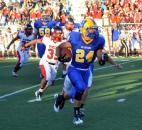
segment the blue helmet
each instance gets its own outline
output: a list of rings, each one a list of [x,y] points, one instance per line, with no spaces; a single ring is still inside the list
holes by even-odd
[[[84,19],[81,24],[81,29],[80,30],[81,32],[86,34],[87,37],[94,39],[95,37],[95,39],[99,37],[99,33],[98,26],[97,26],[95,21],[92,19],[88,17]]]
[[[25,29],[33,29],[32,25],[31,24],[27,24],[25,27]]]
[[[25,33],[29,35],[31,35],[33,31],[33,28],[31,24],[27,24],[25,27]]]
[[[53,13],[51,8],[49,8],[45,10],[44,9],[41,15],[41,18],[42,22],[46,22],[47,23],[51,21],[52,19],[52,15]]]

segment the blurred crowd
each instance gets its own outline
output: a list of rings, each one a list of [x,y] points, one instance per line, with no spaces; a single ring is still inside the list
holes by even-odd
[[[10,2],[5,3],[4,0],[0,0],[0,24],[3,25],[7,25],[16,24],[18,23],[20,25],[26,24],[30,22],[35,21],[37,19],[41,18],[41,15],[44,10],[48,8],[52,8],[52,9],[54,13],[54,17],[55,19],[59,19],[59,18],[62,14],[63,10],[67,10],[63,4],[63,3],[59,1],[61,0],[53,2],[52,0],[23,0],[12,2],[8,1]]]
[[[101,1],[99,0],[95,0],[95,2],[93,2],[89,0],[87,0],[86,3],[87,9],[88,9],[87,14],[88,16],[92,16],[95,19],[102,19],[104,14],[108,15],[111,21],[111,23],[142,23],[142,0],[105,0]]]
[[[115,57],[120,51],[120,53],[125,51],[127,50],[123,50],[123,45],[122,38],[124,42],[124,38],[125,39],[128,50],[127,52],[132,55],[131,50],[137,50],[141,55],[142,41],[142,0],[84,0],[86,8],[86,14],[82,14],[82,17],[87,17],[85,16],[93,17],[95,20],[102,21],[103,24],[104,17],[107,17],[109,21],[109,26],[111,26],[109,33],[105,34],[111,36],[110,49],[112,50],[111,52]],[[48,8],[52,10],[53,12],[52,18],[60,22],[64,23],[66,18],[74,14],[71,14],[71,10],[73,10],[73,9],[72,5],[69,5],[69,0],[8,0],[8,2],[5,0],[0,0],[0,47],[2,43],[3,45],[4,43],[4,49],[0,51],[4,52],[3,51],[12,38],[16,35],[18,31],[22,30],[23,26],[27,24],[27,23],[31,23],[33,25],[34,21],[40,18],[43,11]],[[16,49],[16,45],[14,44],[12,51],[14,55]],[[115,40],[119,41],[117,46],[113,44]],[[121,33],[115,34],[113,30],[116,30]],[[114,41],[113,36],[113,35],[117,35],[117,37]],[[137,47],[134,47],[133,44],[138,44]],[[123,35],[123,39],[121,34],[124,34],[128,36]]]

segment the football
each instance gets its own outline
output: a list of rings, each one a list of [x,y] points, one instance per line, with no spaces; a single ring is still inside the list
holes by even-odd
[[[68,42],[61,44],[59,48],[59,56],[61,57],[68,58],[72,58],[72,51],[71,44]]]

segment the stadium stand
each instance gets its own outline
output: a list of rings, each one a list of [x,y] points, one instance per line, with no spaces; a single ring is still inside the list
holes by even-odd
[[[129,52],[128,56],[137,53],[135,52],[136,50],[139,56],[141,55],[142,47],[142,0],[101,0],[103,1],[97,0],[82,0],[83,3],[84,1],[85,8],[79,11],[84,13],[79,15],[83,18],[82,19],[87,16],[92,17],[93,17],[98,24],[98,25],[102,27],[104,31],[104,35],[106,36],[107,44],[107,48],[111,54],[113,49],[112,38],[112,34],[113,24],[117,24],[118,29],[123,32],[130,37],[126,39],[126,42],[128,47]],[[69,0],[13,0],[9,1],[5,0],[0,0],[0,28],[1,32],[4,38],[5,36],[6,38],[5,33],[9,26],[12,30],[12,35],[13,35],[20,29],[29,22],[32,23],[37,19],[39,19],[41,16],[42,11],[46,8],[52,8],[54,14],[53,18],[56,20],[60,21],[64,21],[66,17],[67,17],[71,14],[75,19],[75,14],[72,14],[74,9],[78,7],[72,5]],[[105,18],[107,17],[109,21],[108,27],[104,27],[104,22],[107,22]],[[120,43],[119,42],[119,47],[118,49],[120,50],[122,46],[121,39],[119,39]],[[5,39],[3,43],[5,48],[6,43]],[[86,12],[84,12],[84,11],[86,7]],[[134,50],[134,52],[131,51]]]

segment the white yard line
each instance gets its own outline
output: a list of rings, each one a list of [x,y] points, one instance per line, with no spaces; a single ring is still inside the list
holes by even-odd
[[[16,65],[15,64],[11,65],[1,66],[0,69],[8,68],[13,67]],[[31,62],[33,63],[27,63],[23,66],[29,65],[34,63],[36,62]]]
[[[26,91],[37,87],[38,86],[40,85],[38,84],[31,86],[26,88],[15,91],[7,94],[5,94],[1,96],[0,95],[0,99],[4,99],[4,98],[12,96],[20,93]],[[93,70],[95,71],[108,68],[115,66],[113,65],[109,66],[103,67],[101,67]],[[135,61],[130,61],[122,63],[120,64],[126,64],[131,62],[140,61],[138,60],[133,60]],[[60,80],[64,78],[58,78],[55,80]]]
[[[25,91],[35,88],[40,85],[38,84],[31,86],[26,88],[15,91],[11,93],[5,94],[2,96],[0,96],[0,100],[10,96],[12,96],[16,94],[18,94]]]

